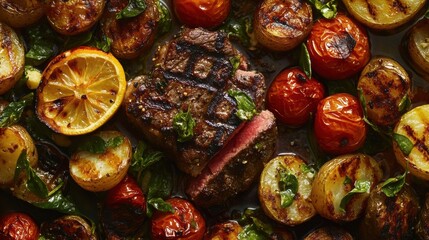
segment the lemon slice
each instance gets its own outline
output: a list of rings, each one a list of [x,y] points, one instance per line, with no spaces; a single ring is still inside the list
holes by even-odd
[[[79,135],[91,132],[98,128],[111,118],[120,106],[125,94],[126,86],[126,80],[124,71],[122,66],[114,56],[97,49],[88,47],[81,47],[61,53],[53,59],[44,70],[41,83],[37,90],[37,107],[36,111],[40,119],[49,127],[55,131],[67,135]]]

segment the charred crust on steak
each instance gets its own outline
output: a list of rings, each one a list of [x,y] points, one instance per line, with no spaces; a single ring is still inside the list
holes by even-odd
[[[155,145],[162,147],[175,161],[179,169],[194,176],[198,175],[211,158],[219,151],[240,128],[244,123],[234,114],[237,110],[236,102],[226,93],[231,89],[243,91],[254,101],[258,111],[263,109],[265,93],[265,83],[264,76],[260,73],[249,71],[247,60],[233,46],[224,33],[218,32],[211,32],[200,28],[192,29],[185,28],[170,41],[159,47],[155,55],[151,78],[143,81],[142,78],[134,79],[132,84],[139,87],[128,87],[125,102],[125,109],[127,116],[143,133],[146,139]],[[173,118],[180,111],[189,111],[196,122],[193,139],[183,143],[177,142],[177,136],[172,127]],[[235,70],[229,58],[238,56],[240,60],[239,67]]]

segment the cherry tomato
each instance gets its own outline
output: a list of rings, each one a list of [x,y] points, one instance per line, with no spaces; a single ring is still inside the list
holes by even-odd
[[[320,18],[314,25],[307,40],[306,45],[308,49],[314,71],[324,78],[332,80],[345,79],[361,71],[370,58],[370,49],[368,37],[366,31],[352,20],[343,14],[338,14],[335,18],[331,19]]]
[[[197,240],[202,239],[206,229],[206,225],[205,221],[203,217],[197,209],[188,201],[184,199],[178,198],[171,198],[166,201],[171,204],[175,210],[175,213],[167,212],[162,212],[158,211],[153,215],[152,220],[151,229],[152,227],[152,239],[156,240],[159,239],[169,239],[192,240]]]
[[[25,214],[21,213],[10,213],[0,217],[0,239],[23,240],[37,240],[39,235],[39,230],[38,226],[33,219],[29,216]]]
[[[315,116],[314,131],[317,141],[322,150],[330,154],[338,155],[353,152],[360,148],[363,145],[366,138],[367,127],[363,119],[363,110],[357,98],[347,93],[339,93],[327,97],[319,102]]]
[[[222,24],[224,20],[228,17],[231,7],[231,0],[173,0],[172,2],[175,13],[180,22],[190,27],[196,27],[213,28]]]
[[[267,101],[268,109],[274,113],[277,119],[286,124],[293,126],[299,126],[308,121],[310,114],[316,112],[317,103],[324,98],[325,92],[323,85],[313,78],[309,78],[298,67],[284,70],[278,74],[267,91]]]
[[[108,191],[102,213],[102,221],[107,237],[116,236],[120,238],[129,237],[133,237],[141,232],[146,213],[146,201],[143,193],[141,189],[133,178],[126,176],[120,183],[110,190]]]

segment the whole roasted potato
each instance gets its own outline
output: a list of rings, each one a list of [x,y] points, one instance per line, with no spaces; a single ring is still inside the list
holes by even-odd
[[[46,239],[76,239],[95,240],[97,239],[96,235],[92,230],[90,225],[83,218],[76,215],[68,215],[56,219],[52,221],[42,223],[40,230],[41,235]]]
[[[363,221],[360,226],[360,238],[369,240],[388,239],[394,240],[399,239],[413,239],[413,232],[420,208],[418,198],[415,192],[409,185],[405,184],[401,190],[393,197],[387,197],[382,191],[382,186],[378,185],[371,193],[368,200],[368,205],[366,209]]]
[[[423,18],[413,26],[407,35],[408,37],[407,41],[408,53],[410,57],[413,64],[414,69],[425,77],[426,80],[429,80],[429,19]]]
[[[378,183],[381,179],[383,175],[381,168],[373,158],[364,154],[350,154],[337,157],[325,163],[319,170],[313,182],[311,194],[311,199],[316,210],[322,217],[338,222],[355,220],[362,214],[365,209],[367,200],[370,192]]]
[[[21,77],[24,71],[24,48],[23,44],[18,36],[13,29],[4,23],[0,22],[0,96],[12,88]]]
[[[19,28],[28,26],[38,21],[42,17],[43,17],[45,13],[44,5],[44,0],[0,0],[0,22],[3,22],[13,27]]]

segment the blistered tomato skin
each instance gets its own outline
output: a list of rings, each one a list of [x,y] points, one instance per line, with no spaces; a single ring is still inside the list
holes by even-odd
[[[21,213],[10,213],[0,217],[0,239],[27,240],[37,240],[39,235],[39,230],[38,226],[33,219],[29,216],[25,214]]]
[[[198,240],[202,239],[204,234],[206,230],[206,225],[205,220],[198,210],[188,201],[184,199],[178,198],[171,198],[166,201],[171,204],[175,210],[174,213],[168,212],[162,212],[156,211],[152,218],[151,229],[152,240],[156,240],[170,239],[191,240]]]
[[[363,119],[363,110],[357,98],[347,93],[338,93],[330,96],[320,101],[317,107],[314,124],[314,133],[317,141],[321,149],[327,153],[335,155],[350,153],[354,152],[362,146],[366,138],[367,128],[366,124]]]
[[[172,3],[175,14],[179,21],[183,24],[189,27],[194,27],[213,28],[218,26],[223,23],[228,16],[231,8],[231,0],[173,0]]]
[[[326,19],[320,18],[314,25],[307,40],[306,44],[312,63],[312,67],[316,73],[328,80],[338,80],[348,78],[361,71],[368,62],[370,58],[370,43],[366,31],[352,20],[343,14],[338,14],[334,19]]]
[[[269,110],[273,112],[278,120],[287,125],[298,127],[306,123],[310,117],[310,115],[316,111],[316,108],[319,101],[324,98],[325,94],[324,86],[314,78],[309,78],[298,68],[292,68],[281,71],[276,77],[269,88],[267,94],[267,106]]]

